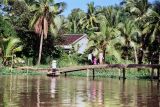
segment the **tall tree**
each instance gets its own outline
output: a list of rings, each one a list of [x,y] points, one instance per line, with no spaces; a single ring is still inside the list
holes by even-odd
[[[147,31],[146,33],[146,28],[145,30],[144,26],[146,23],[146,21],[145,20],[141,20],[141,18],[142,18],[145,13],[146,15],[146,13],[148,9],[151,5],[148,1],[149,0],[123,0],[123,4],[124,2],[123,6],[126,11],[130,13],[129,19],[130,17],[132,21],[133,19],[139,27],[142,33],[140,39],[139,37],[141,44],[139,47],[138,52],[139,54],[140,52],[139,57],[139,61],[138,61],[140,65],[143,62],[145,50],[146,49],[146,45],[145,41],[147,36],[149,32]]]
[[[83,22],[86,15],[84,11],[78,8],[77,9],[73,9],[71,13],[68,17],[68,19],[70,23],[68,23],[70,27],[70,33],[83,33],[84,31],[83,27],[81,26],[83,26]]]
[[[94,6],[94,2],[92,2],[87,5],[88,7],[85,19],[84,24],[83,23],[84,28],[88,29],[92,29],[96,27],[98,27],[97,14],[98,16],[99,11],[97,11],[98,9],[98,7]]]
[[[107,7],[109,8],[104,8],[99,11],[102,11],[98,14],[97,18],[98,24],[99,22],[99,27],[97,31],[93,31],[95,32],[89,37],[90,41],[90,45],[91,43],[93,48],[93,46],[98,49],[99,53],[101,53],[101,55],[103,55],[104,60],[105,58],[106,48],[107,48],[112,45],[113,45],[112,39],[113,39],[120,34],[118,30],[117,28],[116,30],[116,25],[118,24],[119,20],[119,13],[116,9],[112,7]],[[102,59],[99,60],[102,61]],[[101,61],[100,63],[102,63]]]
[[[141,35],[141,33],[138,28],[135,24],[135,22],[133,21],[127,20],[123,23],[119,23],[119,25],[117,26],[119,30],[121,33],[122,37],[124,37],[125,43],[125,45],[126,49],[125,49],[127,54],[126,58],[128,61],[128,57],[129,53],[128,55],[129,51],[129,48],[130,46],[133,47],[134,51],[134,55],[135,63],[138,63],[137,54],[137,47],[135,46],[137,46],[135,41],[137,40],[137,35]]]
[[[148,1],[149,0],[123,0],[123,5],[125,10],[131,13],[131,15],[133,15],[137,17],[139,17],[146,13],[146,12],[150,5]]]
[[[146,13],[141,17],[141,20],[143,20],[147,23],[144,24],[144,27],[143,34],[146,34],[145,39],[146,40],[148,40],[146,45],[148,46],[146,47],[154,47],[156,46],[154,45],[159,46],[160,40],[159,42],[160,34],[159,36],[160,30],[160,10],[159,5],[160,7],[160,1],[159,3],[158,1],[154,3],[152,7],[148,9]],[[152,56],[148,59],[152,59],[154,56],[153,54],[157,54],[155,53],[160,54],[158,53],[159,49],[153,48],[152,48],[149,53],[150,53],[153,55],[149,55]],[[145,42],[146,44],[146,41]]]
[[[39,65],[41,60],[42,49],[43,39],[47,39],[48,29],[49,27],[52,32],[55,32],[54,28],[56,27],[54,22],[54,18],[59,14],[62,13],[65,8],[66,4],[63,2],[58,3],[54,3],[54,0],[35,0],[36,4],[31,5],[31,11],[35,14],[30,24],[31,27],[34,27],[34,31],[39,35],[41,39],[40,40],[39,53],[38,62],[37,60],[37,65]]]

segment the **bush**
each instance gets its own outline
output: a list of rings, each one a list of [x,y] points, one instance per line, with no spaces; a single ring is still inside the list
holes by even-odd
[[[78,65],[78,62],[76,58],[75,60],[75,57],[71,55],[65,54],[63,54],[58,60],[57,66],[59,67],[63,67],[72,66]]]
[[[114,55],[107,55],[105,59],[105,62],[111,64],[118,63],[118,61]]]

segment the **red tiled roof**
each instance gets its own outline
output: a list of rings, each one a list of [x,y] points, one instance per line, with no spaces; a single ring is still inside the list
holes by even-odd
[[[81,38],[83,35],[84,34],[66,34],[62,36],[61,35],[61,39],[62,39],[60,43],[58,44],[61,45],[69,45],[73,43],[77,40]]]

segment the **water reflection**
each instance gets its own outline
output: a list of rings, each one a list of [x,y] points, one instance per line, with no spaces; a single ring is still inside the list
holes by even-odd
[[[95,80],[84,78],[65,78],[61,77],[53,78],[49,78],[45,76],[1,76],[0,79],[1,83],[0,88],[0,107],[159,107],[160,105],[160,92],[159,94],[160,88],[158,81],[136,80],[128,80],[124,81],[116,79],[99,79],[95,78]]]
[[[51,78],[51,86],[50,84],[51,89],[50,90],[51,94],[51,98],[55,98],[55,94],[56,86],[56,78]]]

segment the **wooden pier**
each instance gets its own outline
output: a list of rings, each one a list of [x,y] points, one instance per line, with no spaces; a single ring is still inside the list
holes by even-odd
[[[144,68],[151,69],[151,80],[152,80],[154,76],[155,68],[157,71],[157,79],[160,80],[160,64],[103,64],[101,65],[91,65],[75,66],[69,67],[57,68],[56,71],[57,69],[56,74],[56,76],[58,76],[62,74],[66,74],[64,75],[67,76],[67,73],[70,72],[83,71],[84,69],[87,73],[87,71],[92,71],[93,77],[95,77],[95,73],[96,73],[95,69],[110,69],[115,68],[119,69],[119,78],[126,79],[126,69],[129,68]],[[52,69],[50,68],[34,68],[28,67],[30,68],[22,68],[24,69],[38,71],[48,72],[49,71],[48,75],[52,76],[52,71],[51,73]]]
[[[126,79],[126,68],[146,68],[151,69],[151,80],[153,79],[154,75],[155,69],[157,69],[157,77],[159,81],[160,79],[160,65],[158,64],[151,64],[153,65],[149,64],[105,64],[101,65],[89,65],[79,66],[67,67],[61,68],[57,68],[57,73],[58,75],[62,74],[66,74],[64,75],[66,76],[68,72],[72,72],[81,71],[85,70],[86,72],[90,70],[91,72],[92,70],[93,78],[95,77],[95,73],[96,73],[95,69],[102,69],[117,68],[119,69],[119,79],[122,78],[122,79]]]

